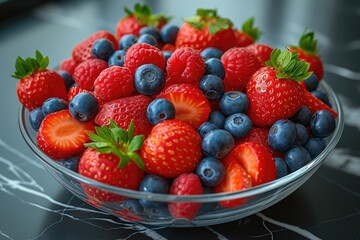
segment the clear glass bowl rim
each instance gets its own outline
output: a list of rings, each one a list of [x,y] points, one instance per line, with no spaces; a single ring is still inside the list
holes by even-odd
[[[217,193],[213,193],[198,195],[191,195],[181,196],[169,194],[149,193],[126,189],[117,187],[102,183],[79,174],[68,169],[57,163],[45,155],[42,151],[37,148],[36,144],[31,137],[30,128],[25,126],[25,121],[28,121],[25,116],[27,110],[22,106],[20,109],[18,121],[20,131],[25,141],[32,151],[42,162],[56,171],[60,172],[77,181],[117,194],[131,198],[142,199],[150,199],[154,201],[165,202],[216,202],[254,196],[275,190],[297,180],[303,176],[310,174],[313,169],[319,167],[334,148],[340,140],[344,126],[344,121],[343,110],[337,96],[330,86],[325,82],[321,80],[320,85],[328,94],[333,103],[334,107],[338,114],[336,129],[329,140],[326,148],[315,158],[305,166],[290,174],[274,181],[244,190],[235,192]]]

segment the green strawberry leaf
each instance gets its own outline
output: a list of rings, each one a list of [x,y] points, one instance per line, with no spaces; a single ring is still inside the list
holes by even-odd
[[[49,63],[49,58],[46,56],[45,58],[37,49],[35,53],[35,58],[28,57],[24,59],[19,56],[17,58],[15,62],[15,73],[11,76],[17,79],[22,79],[28,76],[30,76],[37,70],[45,70],[47,67]]]
[[[258,27],[254,27],[254,23],[255,19],[254,17],[251,17],[244,22],[242,26],[242,31],[252,38],[252,39],[255,43],[260,37],[263,34]]]
[[[312,31],[307,31],[305,30],[299,40],[299,47],[303,50],[309,54],[316,54],[320,51],[317,48],[317,42],[318,40],[314,38],[315,33]]]
[[[273,68],[277,71],[276,75],[278,79],[288,79],[296,81],[302,81],[309,77],[312,74],[307,71],[309,70],[310,64],[304,61],[300,61],[298,55],[297,50],[292,52],[287,49],[282,50],[275,48],[270,55],[270,60],[266,61],[266,65]]]
[[[144,4],[142,5],[138,3],[137,2],[134,6],[134,10],[133,11],[128,8],[129,7],[124,7],[124,10],[127,15],[126,16],[126,17],[130,16],[134,16],[141,24],[147,25],[155,27],[159,27],[160,22],[167,22],[173,17],[167,16],[163,14],[153,14],[151,8],[148,4]]]
[[[141,149],[144,139],[144,135],[138,135],[134,136],[135,127],[133,119],[130,123],[127,132],[125,129],[121,128],[111,119],[108,126],[104,125],[101,127],[95,126],[95,133],[91,132],[88,132],[89,137],[92,142],[86,143],[83,145],[86,147],[95,149],[99,152],[104,154],[108,154],[112,153],[119,158],[119,162],[118,167],[121,168],[125,167],[131,160],[138,166],[144,166],[142,160],[135,152]]]

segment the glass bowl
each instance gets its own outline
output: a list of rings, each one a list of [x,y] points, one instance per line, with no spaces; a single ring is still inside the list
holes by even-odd
[[[205,226],[223,223],[243,218],[261,211],[273,205],[286,197],[298,188],[314,174],[337,144],[341,137],[344,125],[343,112],[339,100],[334,92],[328,84],[321,80],[320,88],[327,93],[332,104],[334,110],[338,112],[337,124],[334,132],[331,136],[327,138],[327,146],[318,156],[305,166],[294,172],[284,177],[268,183],[237,192],[225,193],[211,193],[203,195],[182,196],[178,196],[167,194],[155,194],[147,193],[125,189],[101,183],[81,175],[64,167],[48,157],[36,147],[36,133],[32,128],[29,122],[29,113],[26,109],[22,107],[19,114],[19,125],[21,133],[26,142],[35,155],[55,179],[67,189],[76,196],[99,209],[124,219],[146,224],[160,226],[183,227]],[[163,202],[165,207],[157,209],[130,210],[123,205],[124,201],[112,202],[101,202],[94,199],[89,199],[82,188],[87,185],[87,187],[95,188],[113,193],[121,196],[125,199],[142,199]],[[185,219],[174,219],[167,210],[166,204],[171,202],[188,202],[201,203],[202,205],[195,218],[190,221]],[[245,199],[240,206],[231,208],[225,208],[220,206],[217,202],[231,199]]]

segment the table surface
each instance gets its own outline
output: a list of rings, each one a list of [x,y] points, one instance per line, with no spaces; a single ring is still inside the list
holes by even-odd
[[[2,85],[0,89],[1,122],[0,129],[0,239],[193,239],[360,239],[360,151],[359,147],[360,133],[360,1],[323,0],[319,1],[231,0],[225,2],[215,1],[206,1],[206,8],[217,8],[219,13],[230,17],[238,28],[245,19],[256,16],[256,23],[266,34],[259,40],[280,47],[295,44],[305,28],[314,30],[319,40],[318,44],[325,63],[325,81],[331,85],[342,102],[345,115],[345,126],[342,138],[337,146],[317,172],[302,186],[288,197],[275,205],[261,212],[237,221],[213,226],[187,229],[156,227],[126,222],[95,209],[72,195],[50,176],[31,152],[22,138],[18,126],[17,119],[20,107],[15,91],[17,81],[9,76],[14,72],[14,63],[17,56],[33,56],[34,50],[38,49],[50,57],[50,67],[55,68],[62,59],[69,57],[73,46],[93,32],[100,29],[114,30],[117,20],[123,16],[123,5],[133,6],[133,1],[118,1],[114,0],[94,1],[60,1],[44,5],[18,17],[2,22],[0,26],[0,71]],[[174,17],[172,23],[179,25],[183,16],[192,16],[198,7],[204,7],[204,3],[187,0],[177,1],[148,1],[152,6],[154,12],[163,12]]]

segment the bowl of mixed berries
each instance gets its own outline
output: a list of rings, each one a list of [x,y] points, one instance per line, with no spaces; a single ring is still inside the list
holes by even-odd
[[[47,68],[50,59],[36,50],[35,57],[17,58],[14,77],[20,80],[15,91],[22,106],[19,115],[19,126],[26,143],[49,172],[70,192],[95,207],[124,219],[152,225],[182,227],[211,225],[239,219],[263,210],[288,196],[313,175],[340,140],[344,123],[341,106],[335,93],[323,79],[323,64],[319,56],[314,32],[304,31],[297,46],[288,45],[281,49],[256,41],[262,33],[254,25],[254,18],[245,21],[241,29],[236,29],[228,18],[220,17],[215,9],[198,9],[195,16],[186,18],[181,26],[172,25],[168,16],[152,13],[148,5],[135,4],[134,9],[125,8],[127,15],[120,19],[114,32],[99,30],[75,45],[69,58],[63,60],[55,70]]]

